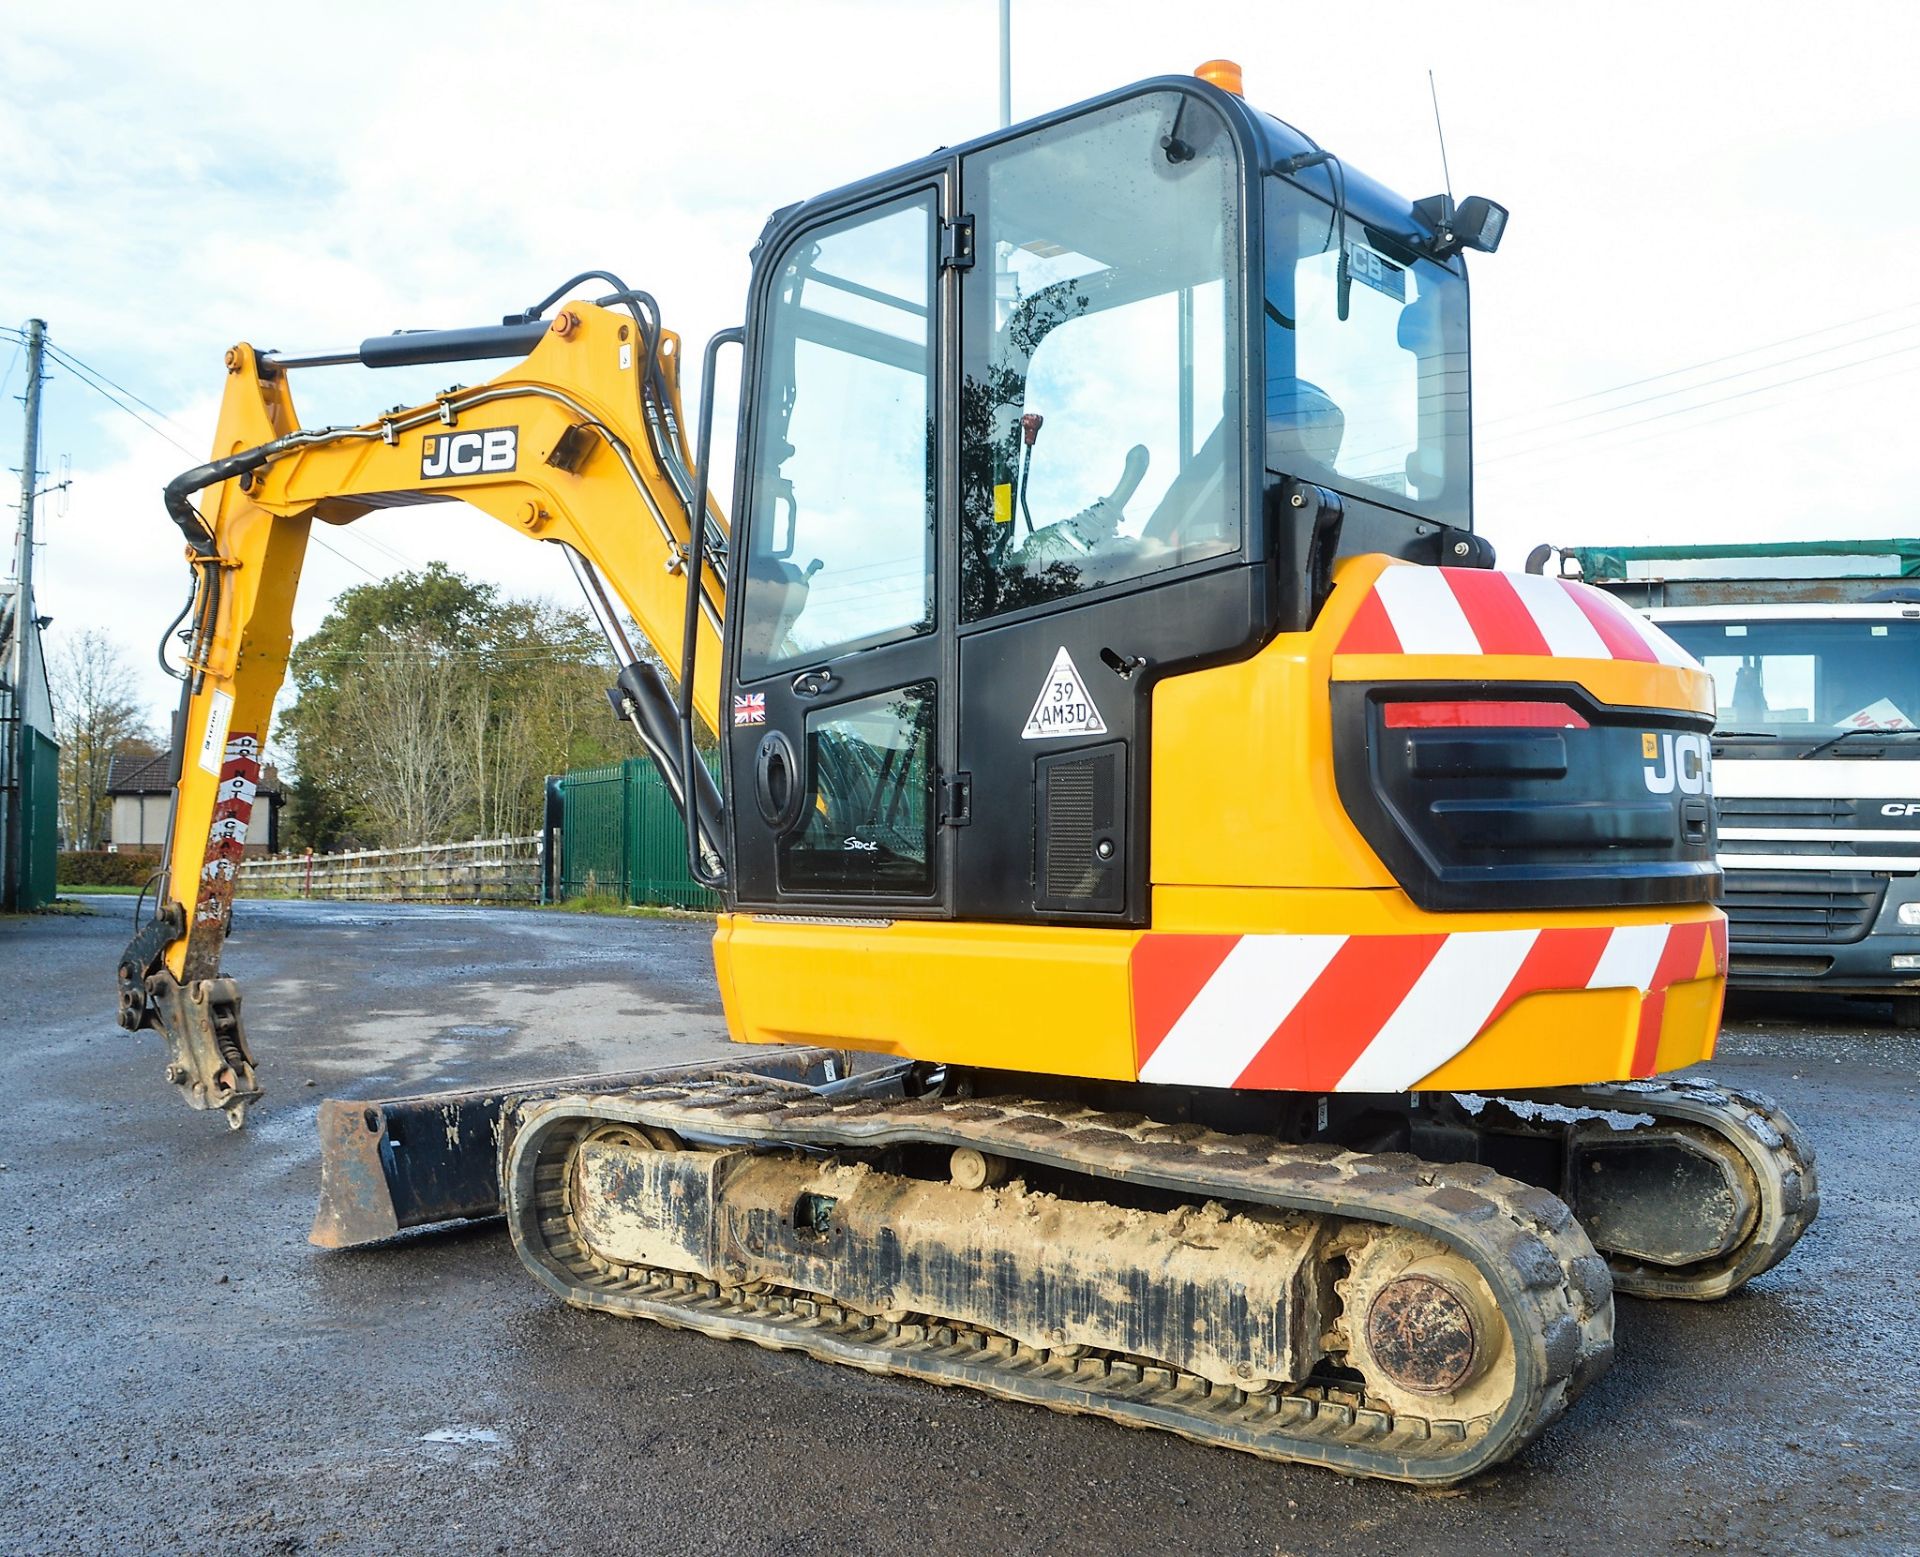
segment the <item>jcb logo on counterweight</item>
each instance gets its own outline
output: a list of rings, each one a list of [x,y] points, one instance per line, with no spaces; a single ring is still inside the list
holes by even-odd
[[[1698,734],[1645,732],[1642,736],[1643,778],[1650,792],[1661,795],[1678,792],[1691,795],[1708,793],[1710,789],[1710,745],[1707,737]]]
[[[421,478],[436,478],[512,472],[517,464],[517,427],[504,427],[424,437],[422,445]]]

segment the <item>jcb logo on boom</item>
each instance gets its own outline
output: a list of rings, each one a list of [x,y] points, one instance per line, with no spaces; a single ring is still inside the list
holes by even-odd
[[[421,477],[428,478],[513,472],[517,463],[517,426],[426,436],[422,444]]]
[[[1710,788],[1710,747],[1707,737],[1698,734],[1645,732],[1642,736],[1643,775],[1647,788],[1654,794],[1706,794]]]

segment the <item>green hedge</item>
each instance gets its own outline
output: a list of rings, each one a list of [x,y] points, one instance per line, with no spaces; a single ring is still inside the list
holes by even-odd
[[[58,855],[57,880],[61,886],[140,886],[145,884],[161,864],[158,853],[89,851],[68,851]]]

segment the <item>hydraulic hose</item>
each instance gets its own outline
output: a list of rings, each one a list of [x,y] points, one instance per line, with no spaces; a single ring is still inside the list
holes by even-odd
[[[203,556],[213,556],[217,550],[216,537],[189,501],[191,495],[206,488],[260,469],[294,439],[282,438],[190,469],[177,476],[165,486],[163,500],[168,513],[196,552]]]
[[[693,724],[693,702],[698,636],[697,610],[700,603],[707,520],[707,489],[710,476],[714,382],[719,351],[727,344],[744,345],[745,335],[741,328],[719,331],[709,340],[705,352],[696,447],[695,490],[698,494],[696,513],[690,513],[688,556],[686,562],[687,596],[676,713],[679,727],[681,764],[690,791],[694,786],[696,757]],[[718,828],[713,836],[719,868],[710,868],[701,855],[694,829],[689,826],[688,865],[696,880],[713,889],[725,886],[727,871]]]

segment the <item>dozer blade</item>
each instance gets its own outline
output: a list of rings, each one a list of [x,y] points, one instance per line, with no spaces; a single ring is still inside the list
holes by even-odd
[[[719,1070],[738,1077],[819,1087],[847,1078],[852,1056],[835,1050],[806,1048],[758,1050],[718,1066],[711,1060],[685,1065],[527,1081],[496,1089],[473,1088],[374,1100],[328,1099],[321,1102],[317,1120],[322,1148],[320,1196],[309,1242],[324,1248],[345,1248],[378,1242],[408,1228],[501,1215],[499,1165],[524,1105],[562,1095],[611,1093]]]

